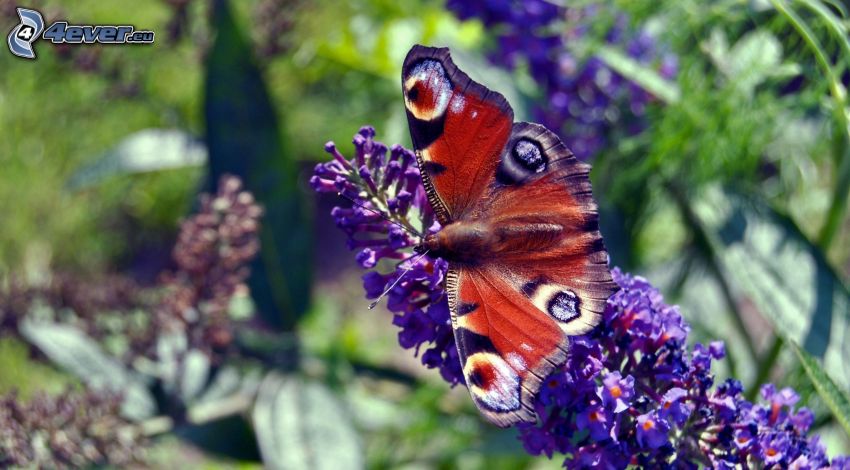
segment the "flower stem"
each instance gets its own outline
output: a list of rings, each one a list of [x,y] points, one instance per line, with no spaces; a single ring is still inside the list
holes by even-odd
[[[688,203],[681,189],[676,187],[673,183],[668,182],[664,185],[672,195],[674,200],[679,208],[681,214],[691,229],[698,249],[702,252],[708,268],[717,281],[728,307],[730,318],[735,325],[747,348],[751,360],[758,361],[759,356],[755,346],[754,338],[750,335],[738,308],[730,286],[719,265],[704,227],[698,217]]]
[[[757,396],[760,385],[767,381],[779,357],[784,345],[784,340],[778,335],[774,337],[773,342],[768,350],[764,354],[758,364],[757,371],[753,382],[747,391],[745,395],[748,400],[754,400]]]
[[[249,410],[254,401],[255,393],[247,393],[243,391],[219,399],[201,403],[188,409],[186,413],[186,422],[195,425],[201,425],[246,412]],[[167,433],[173,430],[176,425],[175,420],[171,417],[162,415],[150,418],[134,426],[140,434],[148,437]]]

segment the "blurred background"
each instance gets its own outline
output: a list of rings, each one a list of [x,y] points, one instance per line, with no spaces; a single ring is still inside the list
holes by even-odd
[[[539,121],[558,133],[580,158],[594,164],[592,179],[612,264],[650,279],[691,323],[691,342],[726,341],[728,354],[718,376],[740,378],[751,398],[765,381],[795,387],[818,417],[815,426],[832,454],[850,452],[846,431],[850,362],[848,277],[850,273],[850,167],[848,6],[832,0],[653,0],[560,2],[492,0],[408,1],[205,0],[0,2],[0,30],[5,34],[18,24],[16,7],[37,8],[48,23],[127,24],[156,33],[154,45],[58,45],[37,41],[35,62],[0,52],[0,429],[8,430],[0,449],[0,465],[172,467],[174,461],[200,468],[262,467],[262,463],[377,468],[550,468],[561,462],[527,456],[513,432],[483,423],[462,386],[452,389],[399,345],[389,311],[367,308],[359,269],[328,212],[343,201],[311,192],[306,182],[330,139],[350,157],[352,135],[365,123],[376,127],[379,141],[410,146],[398,75],[404,56],[414,43],[447,46],[467,74],[509,98],[518,120]],[[824,400],[793,347],[819,359],[840,394]]]

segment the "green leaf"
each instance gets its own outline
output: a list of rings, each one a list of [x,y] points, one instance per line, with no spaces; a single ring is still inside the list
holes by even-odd
[[[140,173],[179,168],[200,166],[207,162],[207,151],[204,143],[184,131],[173,129],[146,129],[134,133],[126,137],[113,148],[107,151],[91,164],[83,167],[73,174],[67,183],[67,187],[73,190],[82,189],[96,184],[107,178],[118,175]]]
[[[743,297],[755,304],[759,311],[766,316],[781,335],[802,346],[809,354],[822,359],[837,381],[846,388],[850,382],[850,343],[845,337],[850,325],[850,293],[816,246],[809,241],[789,218],[773,210],[764,202],[713,186],[694,204],[694,211],[703,225],[717,261],[738,297]]]
[[[196,349],[190,349],[182,359],[181,364],[181,370],[182,372],[179,385],[179,392],[181,400],[185,403],[192,401],[201,394],[207,384],[209,377],[211,364],[208,356],[204,353]]]
[[[843,391],[839,389],[831,378],[816,360],[809,354],[792,343],[792,347],[799,359],[805,371],[818,393],[834,416],[844,429],[848,436],[850,436],[850,399]]]
[[[122,414],[129,419],[140,420],[153,416],[156,411],[155,401],[143,380],[126,369],[118,362],[104,353],[96,342],[82,331],[72,326],[40,321],[24,320],[21,324],[20,330],[25,339],[42,351],[50,360],[82,380],[90,387],[96,389],[106,389],[123,393]]]
[[[252,47],[239,30],[226,0],[218,0],[214,2],[213,21],[217,36],[208,55],[205,89],[204,115],[206,122],[206,140],[209,151],[210,188],[214,189],[220,177],[227,173],[238,175],[265,210],[260,237],[263,249],[253,264],[249,285],[259,313],[268,325],[287,331],[292,330],[296,322],[309,306],[311,287],[311,227],[304,195],[298,185],[298,170],[294,156],[281,135],[281,120],[274,108],[267,86],[259,68],[252,58]]]
[[[815,0],[799,0],[802,4],[816,13],[823,20],[825,25],[835,41],[841,46],[846,59],[850,59],[850,38],[847,37],[850,32],[850,25],[834,14],[832,8],[840,12],[845,19],[848,13],[846,7],[839,2],[835,1],[831,1],[827,2]]]
[[[337,397],[324,385],[292,376],[286,376],[277,372],[271,372],[265,378],[260,387],[253,412],[253,422],[264,464],[269,468],[279,470],[311,468],[311,469],[364,468],[364,461],[358,437],[349,420],[347,411]]]
[[[797,64],[782,64],[782,48],[778,39],[768,32],[762,29],[758,29],[743,36],[730,49],[725,34],[719,27],[712,31],[710,38],[702,46],[719,70],[725,75],[729,82],[733,86],[744,95],[751,96],[756,86],[770,78],[786,78],[797,74],[801,71]]]
[[[188,339],[184,332],[177,331],[173,332],[164,332],[159,335],[156,342],[156,361],[154,369],[149,372],[145,372],[158,377],[162,383],[163,387],[168,394],[175,395],[179,393],[181,375],[179,370],[180,366],[180,359],[186,352],[188,348]]]
[[[633,81],[652,94],[668,104],[677,103],[681,97],[681,92],[676,84],[665,79],[653,69],[642,64],[625,55],[615,48],[603,45],[597,45],[592,50],[593,54],[617,72],[628,79]]]
[[[808,23],[783,0],[771,0],[774,6],[791,24],[798,32],[813,54],[829,85],[832,104],[834,135],[832,150],[835,163],[839,168],[833,195],[824,225],[819,236],[819,244],[824,250],[828,249],[841,225],[847,206],[847,197],[850,192],[850,120],[848,122],[847,91],[840,79],[842,66],[832,64],[830,56]],[[805,5],[812,9],[825,20],[830,32],[838,39],[846,55],[850,53],[850,43],[847,39],[847,28],[821,5],[816,2],[804,2]],[[849,58],[844,56],[845,61]]]
[[[173,397],[179,398],[184,404],[194,402],[205,389],[210,377],[211,364],[207,355],[199,350],[195,349],[190,349],[188,339],[185,332],[160,333],[156,343],[156,362],[150,365],[150,370],[145,372],[158,378],[165,393]]]

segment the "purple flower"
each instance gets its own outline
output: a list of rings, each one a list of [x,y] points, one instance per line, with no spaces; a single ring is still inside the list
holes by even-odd
[[[630,376],[623,379],[619,371],[614,371],[607,375],[603,380],[603,384],[599,390],[599,395],[602,400],[605,407],[616,413],[619,413],[629,408],[629,403],[634,394],[634,378]]]
[[[681,428],[689,417],[692,410],[692,406],[686,403],[687,391],[678,387],[674,387],[667,391],[663,396],[660,409],[660,416],[665,419]]]
[[[615,438],[611,434],[613,426],[611,412],[607,409],[595,404],[585,410],[579,413],[576,418],[576,425],[580,430],[585,429],[589,431],[591,438],[597,441],[601,441],[610,437]]]
[[[539,423],[518,425],[519,438],[530,455],[563,453],[566,467],[623,469],[629,466],[652,468],[695,468],[708,462],[718,468],[735,468],[745,462],[764,467],[826,468],[830,463],[818,438],[806,436],[814,418],[807,408],[794,409],[800,397],[791,389],[776,390],[771,384],[762,388],[762,400],[754,404],[744,399],[740,382],[732,378],[716,385],[711,365],[725,356],[724,345],[718,341],[686,347],[690,329],[677,308],[666,304],[661,293],[642,277],[629,275],[614,267],[612,277],[621,288],[608,299],[601,323],[588,334],[570,338],[570,353],[565,364],[544,378],[534,404]],[[447,268],[446,261],[413,254],[411,249],[422,233],[440,230],[425,196],[411,152],[397,145],[389,148],[375,140],[372,127],[363,127],[354,138],[355,157],[347,160],[331,142],[326,147],[332,161],[318,165],[312,183],[316,191],[340,193],[351,201],[351,207],[335,208],[331,214],[349,238],[349,248],[357,251],[358,265],[370,271],[362,277],[366,298],[376,299],[385,293],[401,347],[414,350],[426,367],[438,369],[445,380],[452,385],[464,383],[443,285]],[[850,467],[846,458],[834,458],[833,468]],[[494,17],[514,11],[510,8],[493,12]]]
[[[660,447],[668,441],[668,433],[670,429],[670,425],[655,412],[650,412],[645,414],[638,416],[636,421],[637,441],[640,446],[651,449],[656,449]]]
[[[530,426],[520,426],[519,430],[524,447],[529,454],[536,455],[544,454],[551,458],[553,454],[555,446],[555,440],[549,433],[539,428]]]
[[[535,120],[561,133],[579,159],[589,159],[605,147],[608,141],[616,138],[618,129],[626,129],[631,135],[640,132],[645,126],[643,115],[653,96],[637,84],[624,78],[595,56],[583,57],[577,55],[573,44],[590,33],[598,34],[595,40],[620,49],[633,60],[655,69],[665,79],[673,79],[678,71],[678,61],[675,55],[663,51],[647,31],[630,28],[628,18],[612,7],[595,4],[579,7],[566,7],[553,2],[538,0],[491,0],[485,1],[449,0],[446,7],[463,20],[478,19],[494,34],[496,46],[489,57],[492,63],[512,69],[524,63],[542,90],[544,98],[532,110]],[[608,31],[593,31],[586,25],[595,20],[599,24],[612,23]],[[608,22],[605,16],[615,17],[616,21]]]
[[[809,429],[814,421],[814,414],[807,408],[801,408],[793,415],[789,417],[789,421],[800,434],[805,434]]]
[[[426,367],[438,369],[444,379],[453,384],[464,383],[452,330],[446,297],[442,285],[447,268],[446,261],[412,254],[410,250],[423,232],[435,232],[440,228],[427,201],[413,152],[399,145],[388,147],[375,139],[375,129],[364,125],[353,138],[354,158],[346,158],[332,141],[324,147],[332,160],[317,165],[309,184],[318,192],[336,193],[350,202],[350,207],[336,207],[330,212],[336,223],[346,234],[348,249],[357,250],[355,260],[359,266],[370,271],[362,277],[367,299],[377,299],[387,288],[387,308],[394,313],[393,323],[400,328],[398,339],[403,348],[414,350]],[[376,271],[382,262],[395,262],[392,272]]]
[[[748,451],[752,445],[755,437],[754,434],[749,427],[745,427],[737,430],[734,436],[734,443],[738,450],[743,451]]]
[[[575,398],[574,389],[570,386],[573,381],[572,378],[565,373],[556,373],[550,375],[542,384],[540,388],[538,401],[543,404],[550,405],[569,406]]]
[[[588,469],[600,469],[611,470],[625,468],[629,463],[629,458],[620,449],[619,445],[610,441],[606,444],[595,444],[584,446],[577,451],[574,458],[570,463],[569,468]]]
[[[763,460],[765,464],[770,465],[777,464],[783,461],[788,449],[790,443],[785,435],[776,433],[769,433],[759,439],[759,445],[761,449],[760,456]]]
[[[831,469],[836,470],[850,470],[850,456],[837,456],[832,461]]]

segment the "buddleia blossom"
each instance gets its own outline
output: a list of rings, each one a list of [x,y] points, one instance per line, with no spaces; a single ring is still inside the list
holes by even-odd
[[[288,53],[297,43],[290,33],[299,10],[304,7],[304,3],[299,0],[262,0],[255,5],[253,14],[254,20],[254,25],[252,29],[254,31],[256,50],[258,57],[268,59]]]
[[[387,308],[394,313],[393,323],[400,328],[399,341],[402,347],[414,350],[428,368],[437,368],[450,384],[464,383],[452,330],[447,300],[442,285],[448,266],[444,260],[412,255],[410,249],[424,233],[437,231],[440,227],[427,200],[413,152],[397,144],[390,148],[375,139],[375,129],[364,125],[353,138],[355,152],[353,158],[346,158],[332,141],[326,144],[325,151],[333,157],[330,162],[317,164],[310,184],[316,191],[337,194],[351,202],[343,206],[334,207],[331,213],[338,227],[348,235],[348,248],[356,252],[355,259],[362,268],[369,270],[363,277],[363,285],[368,299],[377,299],[387,287],[396,284],[387,294]],[[377,269],[381,261],[395,269],[389,272]]]
[[[741,383],[733,378],[717,385],[710,366],[725,355],[723,342],[686,346],[690,329],[675,306],[666,305],[660,292],[645,279],[615,269],[611,272],[620,289],[608,299],[601,323],[588,334],[570,338],[568,361],[544,380],[533,405],[539,417],[538,423],[518,425],[519,438],[530,455],[562,456],[568,468],[625,468],[630,465],[651,468],[696,468],[701,465],[722,468],[826,468],[830,462],[818,437],[808,434],[814,417],[808,409],[795,407],[799,398],[789,387],[778,391],[771,385],[763,386],[760,400],[753,404],[743,397]],[[418,238],[400,227],[419,233],[439,230],[429,206],[411,152],[397,145],[390,149],[374,139],[374,129],[365,126],[354,136],[355,157],[347,159],[332,142],[325,146],[333,160],[317,165],[311,184],[319,192],[340,193],[351,202],[351,207],[337,207],[331,212],[338,226],[344,230],[359,266],[369,271],[363,276],[366,298],[375,299],[390,285],[387,303],[402,347],[415,350],[427,367],[438,368],[448,383],[464,385],[442,282],[447,268],[445,261],[410,253]],[[832,468],[850,468],[850,459],[835,457]],[[400,204],[400,193],[409,194],[408,203]]]
[[[489,58],[495,64],[513,70],[524,64],[544,94],[532,109],[534,120],[560,132],[578,158],[588,160],[606,146],[616,129],[626,129],[633,134],[640,132],[645,126],[643,119],[646,107],[654,98],[651,94],[636,83],[627,79],[612,69],[598,57],[581,55],[570,47],[589,34],[588,25],[605,23],[596,17],[609,13],[615,18],[606,32],[596,39],[619,50],[633,60],[656,71],[661,76],[668,79],[675,77],[678,69],[676,55],[665,53],[648,31],[631,28],[627,17],[615,11],[603,10],[602,5],[567,7],[565,2],[506,0],[483,1],[463,0],[449,0],[446,7],[463,20],[477,19],[495,36],[495,43]]]
[[[201,194],[199,212],[183,222],[172,255],[177,267],[175,271],[163,273],[160,281],[165,293],[163,300],[155,309],[158,334],[172,331],[183,332],[188,336],[189,344],[206,352],[214,358],[226,350],[233,338],[229,307],[234,296],[248,294],[248,288],[245,283],[250,273],[249,264],[259,251],[259,221],[263,211],[250,192],[244,190],[240,179],[231,175],[221,177],[216,195]]]
[[[620,289],[608,301],[602,323],[586,336],[574,339],[568,362],[544,383],[548,393],[540,393],[536,406],[542,420],[537,424],[520,426],[520,434],[527,451],[536,454],[561,454],[575,456],[569,465],[580,468],[604,464],[617,469],[625,466],[695,468],[699,464],[722,468],[779,464],[783,468],[806,461],[806,468],[823,468],[829,464],[824,448],[817,437],[808,436],[812,413],[804,408],[794,408],[799,397],[789,388],[777,392],[771,384],[762,388],[762,400],[754,404],[744,399],[740,382],[732,379],[716,385],[711,370],[712,362],[724,358],[724,343],[697,344],[689,350],[686,344],[689,328],[676,307],[665,304],[659,291],[642,278],[623,273],[616,268],[611,272]],[[597,419],[584,419],[588,409],[595,410]]]
[[[108,465],[123,466],[141,462],[145,441],[136,428],[120,416],[121,396],[105,392],[68,390],[60,395],[52,396],[42,393],[37,394],[28,401],[23,401],[13,392],[0,397],[0,468],[83,468]]]
[[[48,306],[54,313],[53,320],[78,327],[90,337],[103,343],[116,343],[109,338],[119,337],[121,343],[127,343],[125,350],[112,351],[128,364],[140,357],[153,358],[157,356],[157,344],[162,336],[177,334],[185,337],[186,346],[202,351],[215,362],[223,358],[233,339],[233,323],[230,317],[230,308],[234,297],[250,295],[246,283],[249,273],[249,265],[259,251],[259,232],[262,209],[236,176],[225,176],[220,180],[217,194],[202,194],[199,199],[199,211],[182,222],[177,241],[172,251],[175,269],[161,273],[158,284],[152,288],[144,288],[128,277],[114,274],[95,279],[85,279],[60,273],[53,274],[44,285],[28,285],[16,277],[0,287],[0,332],[18,335],[18,325],[38,305]]]
[[[54,310],[62,312],[62,321],[77,326],[91,337],[103,341],[111,332],[110,327],[103,317],[111,312],[125,312],[143,305],[145,301],[141,287],[131,278],[118,274],[105,275],[94,280],[81,278],[69,273],[56,272],[43,282],[35,285],[26,283],[19,277],[11,277],[0,289],[0,332],[15,336],[19,335],[19,324],[37,305],[46,305]],[[122,331],[132,335],[135,331]]]

